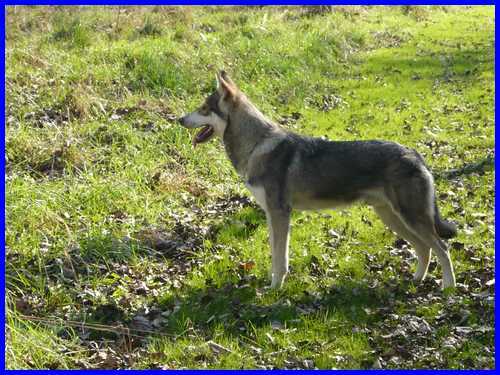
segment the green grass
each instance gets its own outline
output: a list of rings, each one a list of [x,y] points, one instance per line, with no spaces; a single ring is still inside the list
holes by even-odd
[[[7,368],[315,368],[494,368],[494,290],[487,282],[494,278],[494,170],[468,174],[452,179],[436,178],[441,213],[458,224],[459,236],[450,242],[459,287],[452,293],[440,293],[441,270],[433,258],[430,275],[422,286],[409,281],[417,263],[409,247],[398,242],[368,207],[356,206],[347,211],[293,213],[291,245],[291,273],[282,291],[267,290],[270,255],[265,215],[250,199],[217,140],[192,150],[189,132],[175,123],[175,117],[195,108],[214,87],[214,73],[223,67],[257,106],[272,119],[297,132],[334,139],[389,139],[417,149],[436,173],[486,159],[494,151],[494,7],[336,7],[332,10],[307,7],[8,7],[6,51],[6,193]],[[229,350],[210,347],[210,340]],[[86,327],[71,322],[104,325]]]

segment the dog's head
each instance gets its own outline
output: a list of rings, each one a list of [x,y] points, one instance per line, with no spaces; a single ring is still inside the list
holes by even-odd
[[[193,139],[193,145],[195,146],[199,143],[203,143],[208,141],[215,135],[222,138],[228,122],[228,116],[231,109],[235,104],[239,93],[238,88],[230,78],[225,71],[222,71],[216,75],[217,87],[215,91],[207,97],[203,104],[195,111],[187,114],[179,119],[180,124],[187,128],[202,128]]]

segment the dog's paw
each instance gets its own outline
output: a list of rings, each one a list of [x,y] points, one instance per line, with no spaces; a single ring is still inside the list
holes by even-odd
[[[268,287],[271,289],[272,289],[276,290],[281,288],[283,284],[281,281],[281,283],[277,282],[272,282],[270,286]]]
[[[448,296],[454,295],[457,291],[457,290],[456,286],[446,286],[448,287],[443,287],[442,286],[441,291],[445,297]]]
[[[443,279],[442,284],[442,290],[451,289],[455,289],[456,287],[456,281],[454,275],[450,276],[452,277],[445,278]]]
[[[287,275],[287,272],[286,272],[282,274],[277,274],[273,273],[272,278],[271,286],[269,286],[273,289],[279,289],[283,286],[285,279]]]
[[[425,278],[425,274],[424,276],[418,274],[414,274],[412,278],[413,283],[419,285],[417,284],[422,284]]]

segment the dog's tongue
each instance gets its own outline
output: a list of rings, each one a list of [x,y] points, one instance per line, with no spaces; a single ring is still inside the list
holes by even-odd
[[[214,130],[212,126],[208,125],[205,125],[195,136],[193,139],[192,143],[194,147],[199,143],[202,143],[208,140],[213,133]]]

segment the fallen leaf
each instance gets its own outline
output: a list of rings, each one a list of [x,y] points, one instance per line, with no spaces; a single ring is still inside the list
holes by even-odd
[[[373,369],[382,369],[382,366],[379,358],[377,358],[374,362],[372,366]]]
[[[246,271],[250,271],[255,266],[255,262],[253,261],[249,261],[247,262],[243,262],[239,264],[239,269]]]

